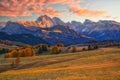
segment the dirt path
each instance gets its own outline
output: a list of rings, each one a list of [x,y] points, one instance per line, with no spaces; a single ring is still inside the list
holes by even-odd
[[[85,69],[83,68],[88,69],[101,68],[109,67],[116,66],[120,65],[119,63],[111,62],[105,62],[105,63],[91,64],[81,65],[77,66],[73,66],[61,68],[52,69],[48,69],[36,70],[31,70],[27,69],[22,71],[19,70],[13,71],[8,72],[10,71],[1,73],[2,74],[7,74],[5,73],[14,75],[21,74],[26,74],[30,73],[28,74],[33,73],[46,72],[60,71],[66,70],[70,70],[81,69]]]

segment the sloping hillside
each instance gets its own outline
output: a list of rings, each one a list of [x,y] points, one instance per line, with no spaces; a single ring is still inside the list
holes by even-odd
[[[120,53],[120,49],[118,48],[103,48],[101,49],[92,51],[88,51],[73,53],[62,54],[54,55],[42,55],[37,57],[29,58],[21,58],[21,64],[16,68],[12,68],[11,69],[10,64],[14,59],[8,59],[3,63],[0,66],[1,73],[0,74],[0,80],[6,80],[10,79],[15,80],[17,79],[22,80],[59,80],[119,80],[120,78]],[[6,69],[5,73],[4,71],[2,72],[3,69]]]

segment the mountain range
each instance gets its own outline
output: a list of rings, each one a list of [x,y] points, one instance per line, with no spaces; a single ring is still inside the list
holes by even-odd
[[[14,41],[21,42],[33,45],[36,44],[44,43],[51,44],[64,43],[66,45],[81,43],[87,42],[98,41],[111,40],[120,41],[120,23],[115,21],[107,20],[99,20],[98,22],[94,22],[90,20],[86,19],[83,23],[75,21],[68,22],[66,23],[64,22],[60,19],[56,17],[54,17],[52,18],[46,15],[42,15],[44,16],[40,16],[36,21],[19,21],[13,22],[9,21],[6,23],[0,23],[0,39],[5,40],[9,40]],[[2,25],[4,24],[4,26]]]

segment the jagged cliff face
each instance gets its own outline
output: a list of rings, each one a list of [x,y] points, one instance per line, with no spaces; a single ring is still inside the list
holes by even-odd
[[[81,36],[78,34],[72,29],[66,25],[63,21],[58,18],[54,17],[55,18],[51,18],[45,15],[40,17],[35,21],[25,21],[11,22],[7,22],[6,26],[0,30],[1,34],[0,40],[1,39],[5,39],[5,38],[9,40],[16,41],[17,41],[33,44],[37,44],[35,43],[37,40],[37,43],[41,42],[41,38],[47,42],[51,44],[63,43],[67,45],[70,44],[78,43],[84,41],[89,41],[89,39],[83,36]],[[17,37],[18,36],[23,36],[18,38],[19,39],[17,39],[13,37]],[[2,35],[3,33],[4,35],[3,37],[1,36]],[[31,37],[31,40],[28,40],[26,39],[30,39]],[[11,35],[13,36],[10,36]]]
[[[54,24],[51,18],[45,15],[40,17],[35,21],[19,21],[18,23],[23,25],[27,27],[31,27],[31,26],[43,28],[49,28],[53,26],[54,26]]]
[[[37,19],[37,23],[38,22],[40,27],[43,28],[49,28],[54,26],[54,24],[51,18],[45,15],[40,17]]]
[[[27,27],[31,27],[31,26],[43,28],[50,28],[56,25],[61,25],[65,26],[66,25],[63,21],[56,17],[51,18],[46,15],[44,15],[40,17],[35,21],[18,21],[17,23],[21,24]]]
[[[82,23],[75,23],[77,24],[71,23],[68,24],[71,25],[70,27],[77,32],[77,33],[86,35],[94,38],[98,40],[120,40],[120,35],[119,37],[120,33],[120,23],[118,22],[107,20],[101,20],[97,22],[94,22],[90,20],[85,20],[85,22],[81,24]]]

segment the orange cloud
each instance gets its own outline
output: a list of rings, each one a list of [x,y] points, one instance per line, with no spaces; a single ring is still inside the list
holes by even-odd
[[[80,4],[82,0],[68,0],[70,1],[66,0],[48,0],[48,2],[56,3],[67,4],[65,5],[69,6],[71,12],[72,12],[78,15],[78,16],[89,17],[97,17],[105,15],[107,13],[104,11],[91,10],[87,9],[81,8]]]
[[[43,6],[50,4],[58,4],[67,5],[69,7],[70,11],[80,16],[89,17],[95,17],[100,16],[106,13],[104,12],[106,11],[97,11],[86,9],[81,8],[80,4],[82,0],[1,0],[0,3],[0,16],[29,16],[34,12],[38,13],[39,14],[45,14],[51,16],[57,16],[61,15],[62,12],[60,12],[51,7],[44,8],[46,7]]]
[[[0,3],[0,16],[29,16],[34,12],[38,13],[39,14],[46,14],[52,16],[59,16],[60,14],[60,12],[55,10],[56,9],[50,8],[52,7],[44,8],[43,9],[43,5],[45,5],[47,0],[22,0],[18,1],[16,0],[12,0],[6,1],[8,0],[2,0]]]
[[[80,16],[87,17],[97,17],[102,16],[107,12],[103,11],[98,11],[85,9],[79,8],[80,9],[75,8],[71,8],[71,10],[74,14],[75,13]]]

